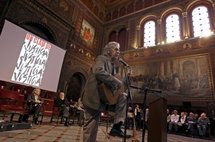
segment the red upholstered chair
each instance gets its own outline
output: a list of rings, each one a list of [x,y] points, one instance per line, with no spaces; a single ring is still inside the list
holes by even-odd
[[[41,113],[41,118],[40,122],[41,124],[43,120],[43,116],[52,116],[53,111],[54,101],[53,99],[45,99],[44,97],[43,101]]]
[[[61,120],[61,124],[63,120],[62,119],[63,116],[62,115],[59,109],[59,107],[54,106],[53,109],[50,121],[51,124],[56,117],[57,121],[58,124],[59,121],[59,117]]]
[[[3,114],[3,120],[6,114],[7,113],[11,114],[11,118],[10,121],[14,120],[13,119],[14,114],[22,114],[24,111],[24,96],[19,94],[18,92],[9,90],[0,90],[0,112],[4,113]]]

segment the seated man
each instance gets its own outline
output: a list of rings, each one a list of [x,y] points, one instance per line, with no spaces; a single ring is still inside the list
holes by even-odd
[[[188,117],[187,118],[187,126],[188,124],[186,132],[188,133],[188,131],[191,135],[192,137],[195,133],[196,125],[197,121],[197,118],[196,118],[194,113],[192,112],[190,112]]]
[[[113,94],[119,94],[117,101],[116,99],[115,112],[114,123],[109,135],[113,136],[124,137],[124,134],[121,128],[124,123],[126,114],[126,107],[127,95],[123,90],[123,82],[117,78],[117,75],[116,64],[119,60],[120,51],[120,47],[119,43],[113,41],[108,43],[107,43],[103,49],[102,54],[97,57],[95,63],[91,69],[90,70],[88,79],[84,88],[81,96],[85,114],[85,123],[83,127],[83,141],[86,142],[95,142],[96,140],[98,130],[100,114],[106,107],[106,103],[104,103],[105,99],[102,99],[102,94],[104,94],[100,91],[98,84],[103,84],[107,85],[109,89],[113,92],[116,92]]]
[[[210,123],[209,119],[207,118],[205,113],[201,113],[201,114],[197,121],[197,125],[198,131],[200,136],[206,136],[206,131]]]
[[[178,124],[179,118],[178,111],[176,110],[174,110],[172,115],[170,117],[169,130],[170,133],[172,131],[172,127],[174,127],[174,131],[177,132],[178,130]]]
[[[28,112],[28,114],[26,114],[22,117],[22,121],[27,122],[29,117],[29,115],[33,115],[33,123],[37,125],[38,124],[38,120],[39,114],[41,110],[42,100],[40,96],[41,90],[39,88],[35,88],[32,93],[27,96],[26,109]]]
[[[65,95],[64,92],[60,92],[58,97],[55,99],[54,104],[56,107],[59,107],[60,115],[62,115],[62,117],[66,119],[65,120],[64,126],[69,126],[69,120],[68,120],[70,113],[70,105],[67,99],[66,97],[65,99]]]

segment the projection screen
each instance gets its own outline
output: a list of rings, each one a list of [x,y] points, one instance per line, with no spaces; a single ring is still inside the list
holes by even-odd
[[[4,26],[0,38],[0,80],[23,85],[35,87],[50,91],[56,92],[57,90],[62,64],[64,59],[65,51],[59,47],[43,39],[20,27],[14,24],[9,21],[5,20]]]

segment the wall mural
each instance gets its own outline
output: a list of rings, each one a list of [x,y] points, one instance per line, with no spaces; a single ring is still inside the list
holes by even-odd
[[[82,39],[87,45],[87,46],[91,46],[93,42],[95,33],[95,28],[90,25],[85,19],[83,19],[82,24],[81,30],[81,34],[80,35]]]
[[[141,65],[136,66],[132,66],[132,73],[131,80],[132,84],[139,86],[146,86],[152,89],[161,89],[161,90],[166,92],[170,95],[178,95],[183,96],[196,97],[206,95],[211,95],[212,93],[210,89],[209,82],[210,82],[209,65],[207,57],[207,55],[200,55],[198,56],[191,56],[183,58],[176,58],[169,60],[152,62]]]

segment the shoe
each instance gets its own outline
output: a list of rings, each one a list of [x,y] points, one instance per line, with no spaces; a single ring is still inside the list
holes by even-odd
[[[122,137],[120,138],[124,137],[124,134],[122,130],[120,128],[120,130],[112,128],[109,134],[111,136],[113,136]],[[132,136],[130,135],[126,135],[126,138],[130,138]]]
[[[111,136],[113,136],[124,137],[124,133],[123,132],[116,129],[114,129],[112,128],[109,134]]]

